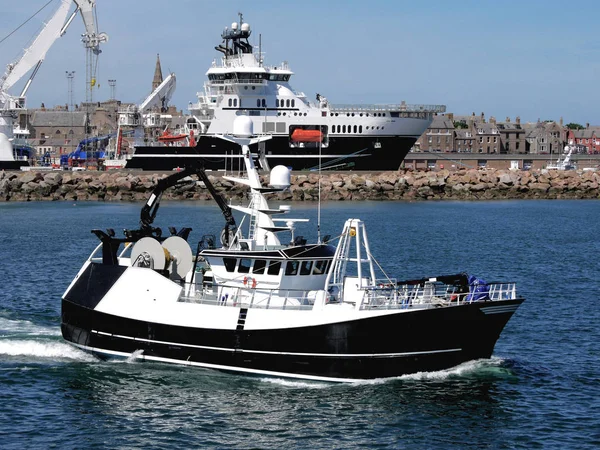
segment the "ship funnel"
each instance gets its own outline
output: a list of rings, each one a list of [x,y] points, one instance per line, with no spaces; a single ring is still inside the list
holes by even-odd
[[[239,116],[234,120],[233,129],[233,136],[240,137],[249,138],[253,136],[253,123],[251,119],[247,116]]]
[[[270,176],[270,185],[277,189],[285,189],[289,187],[291,183],[290,179],[291,175],[290,171],[288,167],[281,165],[279,165],[274,167],[271,171]]]

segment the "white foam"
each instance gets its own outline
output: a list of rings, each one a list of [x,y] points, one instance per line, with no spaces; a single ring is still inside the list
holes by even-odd
[[[359,380],[351,384],[383,384],[391,381],[402,380],[414,381],[433,380],[438,380],[442,381],[452,378],[468,376],[480,372],[486,369],[500,367],[504,362],[503,358],[493,357],[489,359],[472,360],[451,368],[438,371],[428,372],[420,372],[404,375],[398,377],[367,380]]]
[[[24,334],[34,336],[58,336],[61,334],[60,327],[53,327],[37,325],[30,321],[24,320],[13,320],[0,317],[0,335],[7,335]]]
[[[11,356],[29,356],[38,358],[61,359],[69,359],[89,362],[97,360],[92,356],[68,344],[61,342],[55,342],[31,340],[18,340],[0,339],[0,354]]]
[[[310,389],[320,389],[329,387],[334,385],[331,383],[313,382],[301,380],[288,379],[278,378],[261,378],[261,381],[287,387],[295,388]]]

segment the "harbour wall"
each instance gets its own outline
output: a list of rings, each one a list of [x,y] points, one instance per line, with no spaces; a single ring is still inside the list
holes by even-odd
[[[293,174],[289,190],[271,195],[273,200],[294,201],[316,201],[321,191],[321,199],[327,201],[387,200],[457,200],[530,199],[600,199],[600,172],[589,171],[495,170],[462,169],[455,171],[420,171],[406,170],[372,173],[322,173],[320,183],[317,173],[303,173]],[[26,172],[0,172],[0,201],[145,201],[158,179],[166,177],[168,173],[127,172],[129,171],[95,172],[30,171]],[[212,200],[208,190],[195,177],[165,192],[163,199],[184,200]],[[248,190],[219,176],[209,175],[210,181],[227,199],[247,199]]]

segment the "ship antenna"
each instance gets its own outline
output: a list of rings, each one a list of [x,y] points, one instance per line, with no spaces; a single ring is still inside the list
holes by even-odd
[[[318,175],[318,202],[317,233],[317,243],[321,245],[320,221],[321,223],[321,164],[322,142],[322,136],[319,142],[319,146]],[[319,127],[322,132],[322,126],[320,125]]]

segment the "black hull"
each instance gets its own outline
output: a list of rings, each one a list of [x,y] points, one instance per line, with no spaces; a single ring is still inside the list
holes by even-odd
[[[226,330],[193,328],[152,323],[124,318],[99,312],[63,298],[62,307],[62,333],[64,338],[88,351],[102,355],[115,355],[126,356],[140,350],[144,359],[172,362],[227,370],[304,378],[340,380],[385,378],[425,371],[435,371],[449,368],[470,360],[490,357],[502,330],[523,299],[489,302],[478,302],[458,307],[447,307],[410,312],[400,312],[379,317],[316,326],[269,330]]]
[[[9,161],[5,160],[0,160],[0,170],[20,170],[21,167],[29,167],[30,165],[28,161],[18,160],[13,160]]]
[[[376,138],[370,137],[330,137],[328,146],[321,148],[321,160],[318,148],[290,148],[288,136],[279,136],[266,141],[264,153],[270,169],[277,165],[289,166],[294,170],[317,170],[320,161],[323,169],[338,170],[364,170],[379,171],[397,170],[416,140],[414,137],[390,136]],[[126,168],[159,171],[194,165],[201,162],[207,170],[237,170],[244,167],[239,145],[211,136],[202,136],[196,147],[145,146],[137,147],[133,156],[127,163]],[[250,150],[254,153],[258,152],[258,147],[252,146]]]

